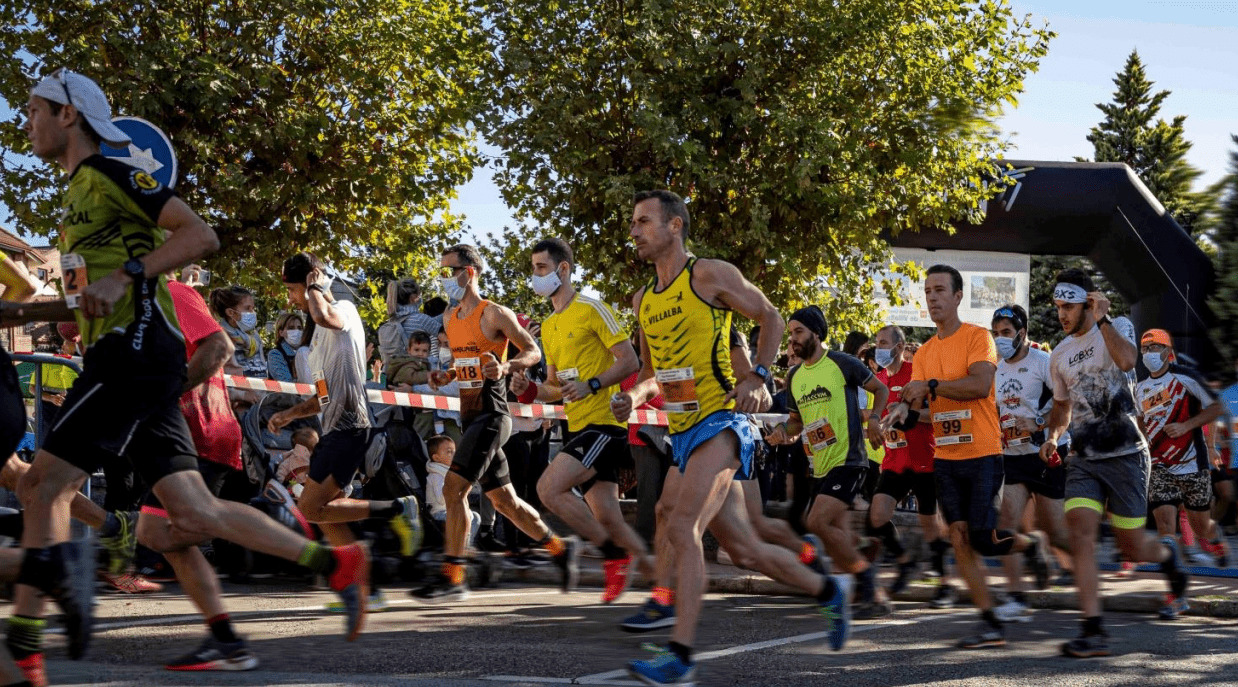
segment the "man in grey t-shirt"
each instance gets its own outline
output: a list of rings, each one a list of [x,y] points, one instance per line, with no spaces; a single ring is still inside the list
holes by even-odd
[[[346,498],[344,490],[351,485],[374,436],[365,391],[365,347],[363,325],[354,305],[346,301],[335,301],[329,290],[330,280],[321,261],[312,254],[300,253],[286,260],[283,269],[283,278],[291,304],[309,314],[316,326],[309,360],[315,394],[296,406],[271,416],[268,427],[274,434],[295,419],[320,414],[324,433],[311,456],[307,483],[297,503],[308,520],[317,523],[332,543],[354,541],[351,531],[344,523],[370,518],[390,519],[392,529],[400,537],[403,555],[412,556],[420,545],[422,533],[417,500],[412,495],[389,502]]]
[[[1108,637],[1102,626],[1095,548],[1101,518],[1108,510],[1117,546],[1127,559],[1134,562],[1159,562],[1170,583],[1170,598],[1161,617],[1173,617],[1183,606],[1188,577],[1182,567],[1176,541],[1170,536],[1159,541],[1145,530],[1150,457],[1138,425],[1130,375],[1138,358],[1133,326],[1124,317],[1113,321],[1108,315],[1110,303],[1082,270],[1071,269],[1060,272],[1053,297],[1066,338],[1051,354],[1050,363],[1054,401],[1040,455],[1048,463],[1055,454],[1057,441],[1069,427],[1075,454],[1066,467],[1065,508],[1080,604],[1084,617],[1082,635],[1062,645],[1063,654],[1074,657],[1109,656]]]

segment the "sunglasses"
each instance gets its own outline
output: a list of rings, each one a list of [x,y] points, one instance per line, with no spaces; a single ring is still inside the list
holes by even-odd
[[[451,266],[443,266],[439,275],[443,278],[451,278],[457,275],[462,270],[466,269],[466,266],[459,266],[455,267]]]

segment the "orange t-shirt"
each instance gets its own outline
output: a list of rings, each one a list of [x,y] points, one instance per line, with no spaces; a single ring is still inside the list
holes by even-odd
[[[987,397],[968,401],[956,401],[939,396],[930,405],[936,459],[959,460],[1002,454],[1001,432],[994,390],[991,385]],[[998,360],[995,345],[987,329],[964,322],[960,329],[945,339],[933,336],[918,349],[913,361],[913,380],[927,381],[931,379],[942,381],[952,381],[968,376],[970,366],[978,362],[988,362],[996,366]]]

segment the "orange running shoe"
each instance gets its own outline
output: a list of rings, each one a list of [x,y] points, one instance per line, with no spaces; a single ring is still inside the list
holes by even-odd
[[[620,559],[605,560],[603,566],[605,582],[605,587],[601,603],[608,604],[613,603],[627,590],[631,580],[630,569],[632,561],[631,555]]]
[[[162,584],[150,580],[140,575],[133,573],[112,574],[104,571],[99,576],[113,588],[118,591],[131,594],[160,592],[164,588]]]

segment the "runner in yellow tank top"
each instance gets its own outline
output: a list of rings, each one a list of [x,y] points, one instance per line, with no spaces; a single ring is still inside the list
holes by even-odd
[[[609,408],[609,399],[619,382],[638,369],[637,354],[609,305],[577,293],[571,279],[575,264],[572,248],[560,238],[540,240],[531,250],[533,291],[550,299],[555,312],[543,322],[541,334],[547,362],[547,382],[539,387],[520,375],[512,377],[512,391],[520,394],[520,401],[565,402],[569,430],[562,449],[537,482],[538,494],[544,505],[565,520],[574,531],[597,546],[604,557],[605,590],[601,601],[612,604],[627,588],[634,559],[647,576],[653,571],[643,539],[625,521],[619,505],[618,469],[629,459],[626,424],[615,419]],[[584,502],[571,492],[579,486],[584,494]]]
[[[801,564],[793,552],[759,541],[747,516],[741,490],[731,490],[731,480],[751,473],[755,433],[745,414],[767,410],[771,400],[765,385],[769,366],[777,354],[786,324],[768,299],[732,265],[719,260],[692,260],[684,246],[691,221],[683,199],[667,190],[637,193],[630,230],[639,258],[655,263],[656,278],[636,295],[633,304],[642,328],[642,371],[634,388],[611,399],[615,418],[626,421],[633,409],[662,391],[670,418],[674,459],[679,469],[670,469],[658,509],[669,513],[659,525],[658,547],[671,546],[675,555],[677,600],[671,609],[668,590],[654,590],[658,613],[677,615],[668,650],[651,659],[629,663],[629,673],[651,685],[690,682],[695,672],[692,650],[701,609],[705,570],[700,534],[706,525],[727,549],[767,573],[817,596],[828,621],[831,647],[842,648],[848,630],[850,581],[820,576]],[[762,326],[754,369],[738,381],[730,377],[729,332],[732,310]]]

